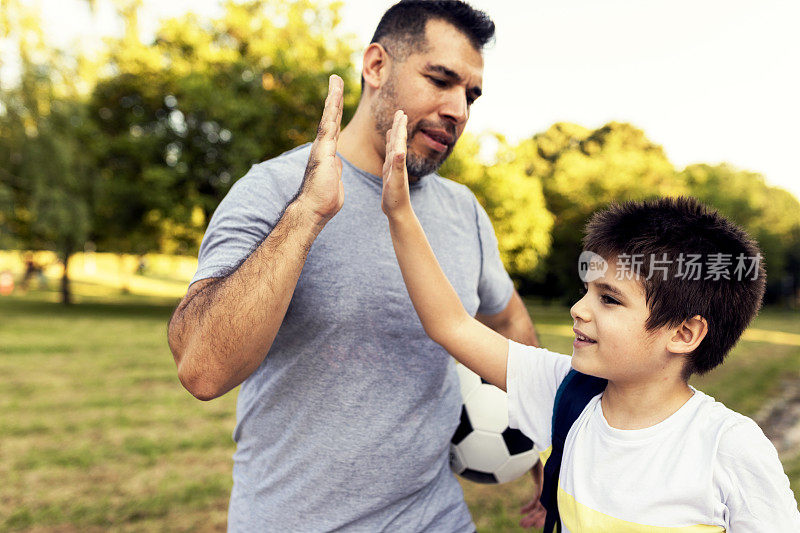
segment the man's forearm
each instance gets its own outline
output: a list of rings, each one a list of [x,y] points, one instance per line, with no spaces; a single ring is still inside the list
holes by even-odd
[[[335,75],[330,75],[328,93],[316,137],[312,145],[298,196],[287,207],[277,224],[251,255],[228,275],[216,281],[201,281],[191,287],[171,319],[168,329],[168,341],[177,365],[180,380],[191,393],[201,399],[210,399],[222,395],[245,380],[262,362],[273,342],[287,310],[311,245],[325,224],[341,209],[344,199],[344,186],[342,180],[342,162],[336,154],[343,109],[343,80]]]
[[[507,323],[491,329],[493,329],[507,338],[516,342],[530,346],[540,346],[538,338],[532,322],[520,320],[516,320]]]
[[[479,314],[475,316],[479,321],[506,337],[519,343],[531,346],[540,346],[538,338],[530,315],[523,301],[515,289],[511,298],[505,309],[499,313],[492,315],[485,315]]]
[[[530,314],[524,302],[515,290],[508,307],[508,316],[503,321],[491,326],[495,330],[502,334],[506,337],[519,343],[531,346],[540,346],[539,340]]]
[[[203,288],[179,307],[169,325],[169,340],[178,368],[179,377],[186,388],[199,399],[210,399],[222,395],[242,382],[261,364],[272,343],[283,320],[310,248],[323,225],[304,207],[301,197],[288,206],[283,215],[272,231],[247,259],[232,273]]]

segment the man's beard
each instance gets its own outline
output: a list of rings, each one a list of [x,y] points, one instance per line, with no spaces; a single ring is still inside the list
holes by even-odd
[[[451,124],[442,124],[420,121],[414,125],[408,133],[407,140],[407,147],[406,164],[409,177],[418,179],[434,172],[441,166],[453,150],[454,144],[450,144],[444,152],[433,157],[425,157],[410,150],[409,145],[415,135],[421,134],[421,129],[443,129],[449,133],[455,143],[456,135],[455,127]],[[375,120],[376,131],[385,139],[385,134],[392,126],[395,112],[401,108],[398,103],[394,83],[395,79],[391,75],[372,105],[371,112]]]

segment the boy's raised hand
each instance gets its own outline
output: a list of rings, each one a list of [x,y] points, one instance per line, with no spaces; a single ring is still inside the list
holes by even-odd
[[[395,113],[393,124],[386,136],[386,154],[383,171],[382,208],[388,219],[390,232],[397,260],[411,300],[427,335],[463,364],[502,390],[506,390],[506,372],[508,348],[508,339],[478,321],[465,310],[461,300],[442,270],[420,224],[411,206],[406,160],[407,116],[400,110]]]
[[[384,213],[390,217],[411,209],[407,169],[406,165],[407,135],[407,117],[401,109],[395,113],[392,127],[386,132],[386,154],[382,172],[383,183],[382,198],[382,208]]]
[[[338,75],[331,75],[329,79],[329,88],[317,134],[312,146],[301,187],[301,198],[311,211],[324,223],[331,219],[342,207],[344,199],[344,192],[342,180],[342,162],[336,154],[343,110],[343,81]]]

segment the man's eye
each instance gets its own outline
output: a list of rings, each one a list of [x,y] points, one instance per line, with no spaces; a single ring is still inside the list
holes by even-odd
[[[601,301],[606,304],[615,305],[620,305],[620,302],[613,298],[607,295],[601,295]]]
[[[475,98],[473,97],[467,96],[467,103],[470,107],[475,101]]]
[[[428,76],[428,78],[435,86],[440,87],[445,87],[448,83],[444,80],[430,76]]]

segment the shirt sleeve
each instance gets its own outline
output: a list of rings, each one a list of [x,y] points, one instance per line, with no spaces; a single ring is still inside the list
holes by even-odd
[[[759,531],[767,531],[775,533],[797,533],[800,529],[800,512],[775,448],[755,422],[744,416],[742,421],[725,431],[721,438],[718,450],[718,461],[719,475],[723,482],[722,492],[724,504],[728,510],[729,533],[739,533]]]
[[[478,295],[480,299],[480,304],[477,312],[486,315],[496,314],[504,310],[510,301],[514,288],[513,283],[505,269],[499,254],[498,242],[488,214],[473,196],[476,212],[476,219],[478,228],[481,250],[481,273],[478,288]]]
[[[544,349],[525,345],[510,341],[507,368],[507,383],[509,422],[510,427],[519,429],[534,442],[537,451],[543,451],[551,446],[551,422],[555,396],[559,386],[571,368],[571,357]]]
[[[193,283],[201,279],[226,275],[255,249],[272,230],[280,218],[286,206],[295,193],[300,182],[293,184],[277,175],[268,162],[252,166],[246,175],[236,182],[214,212],[203,238],[198,255],[198,268],[190,283]]]

